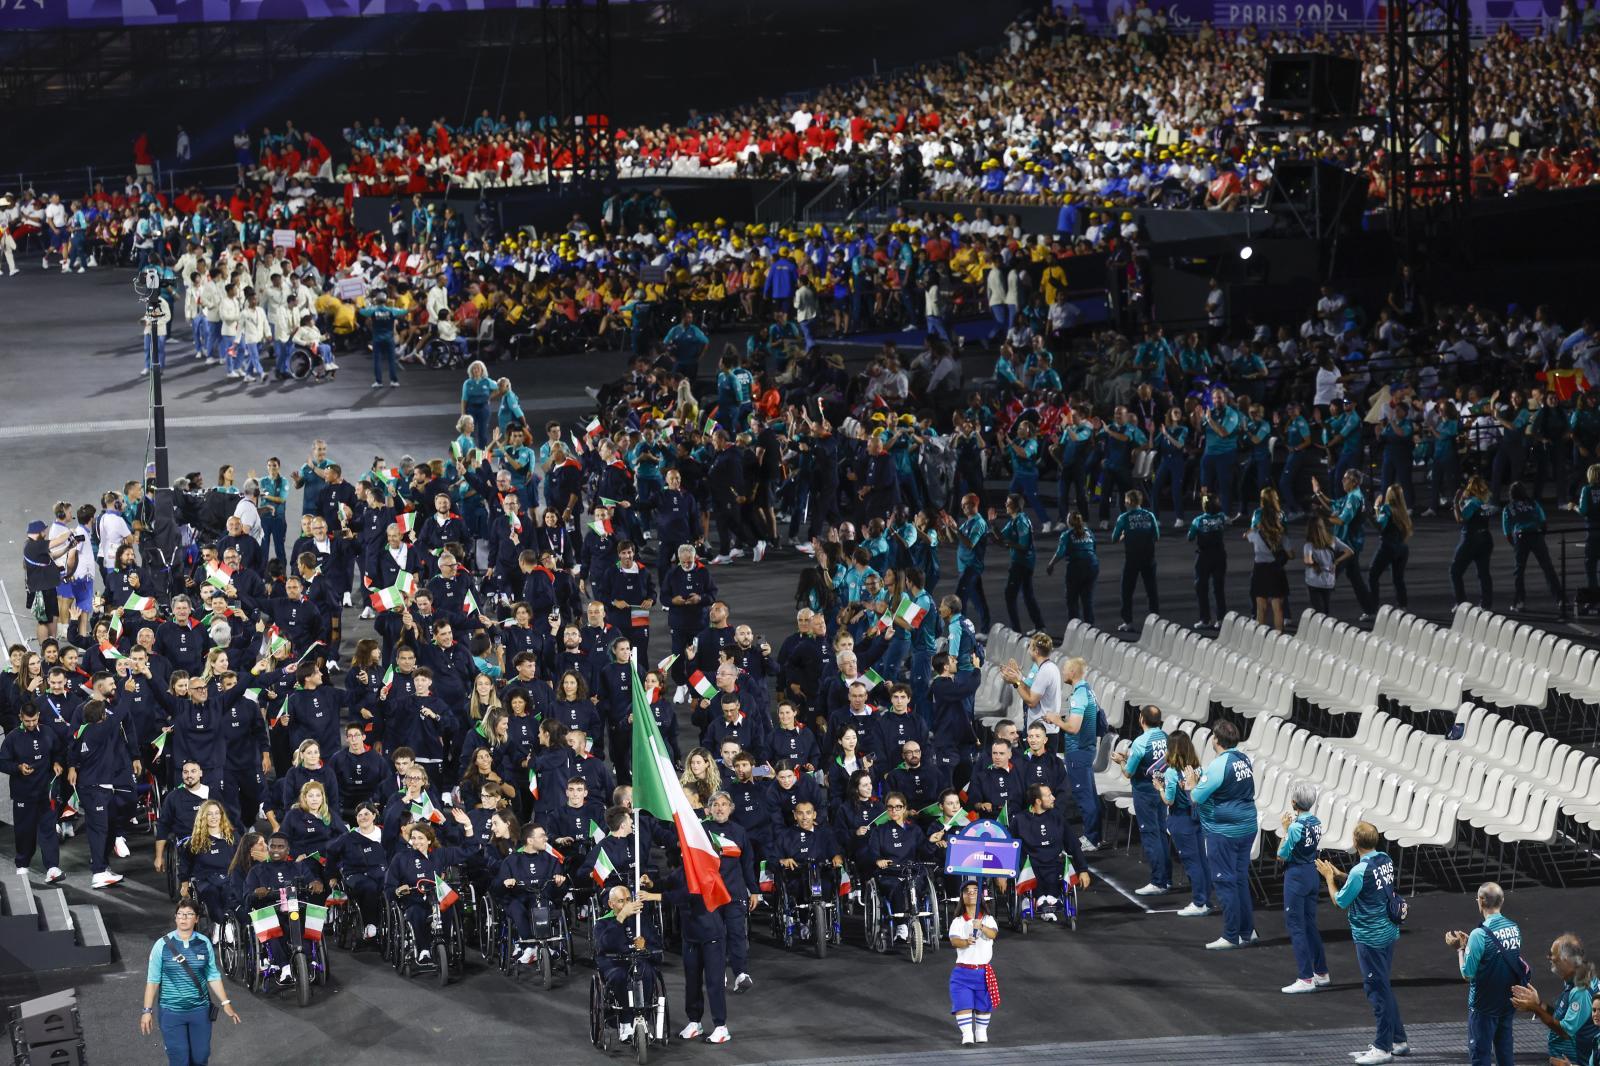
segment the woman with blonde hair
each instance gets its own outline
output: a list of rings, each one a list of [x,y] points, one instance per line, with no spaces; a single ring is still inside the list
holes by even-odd
[[[188,841],[178,848],[180,895],[200,902],[216,927],[221,928],[228,910],[228,868],[234,857],[234,828],[221,802],[207,798],[197,809],[192,833]]]
[[[1450,572],[1454,601],[1460,603],[1466,600],[1463,578],[1469,565],[1476,567],[1481,596],[1480,605],[1486,609],[1492,609],[1493,593],[1490,560],[1494,546],[1488,511],[1490,494],[1488,485],[1481,476],[1473,475],[1454,500],[1453,510],[1460,529],[1460,537],[1453,556]]]
[[[329,764],[323,759],[319,742],[308,738],[300,743],[292,753],[290,769],[272,787],[272,801],[268,805],[268,813],[275,829],[280,828],[283,818],[298,799],[307,783],[313,781],[321,784],[329,804],[336,810],[340,808],[340,793],[337,778]]]
[[[721,777],[714,756],[709,750],[703,747],[696,747],[686,755],[680,774],[680,783],[686,787],[692,782],[699,781],[704,782],[713,796],[721,788]]]
[[[478,673],[474,679],[468,706],[470,721],[475,723],[487,717],[490,712],[500,710],[502,705],[500,697],[495,688],[493,680],[487,674]]]
[[[324,872],[325,856],[334,839],[347,832],[347,828],[330,804],[327,791],[320,781],[310,780],[303,785],[294,804],[284,815],[282,831],[289,841],[291,854],[297,859],[312,864],[321,876]]]
[[[1374,510],[1374,520],[1380,531],[1381,541],[1369,571],[1368,583],[1372,603],[1379,602],[1379,581],[1385,568],[1392,570],[1395,589],[1395,602],[1402,610],[1408,606],[1405,572],[1409,554],[1408,542],[1413,532],[1413,525],[1403,492],[1398,484],[1391,484]]]

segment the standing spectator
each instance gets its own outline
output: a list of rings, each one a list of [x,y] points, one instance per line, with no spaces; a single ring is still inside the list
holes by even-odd
[[[1405,905],[1395,896],[1393,860],[1378,849],[1379,835],[1373,824],[1363,821],[1354,826],[1353,839],[1360,859],[1344,877],[1346,882],[1341,889],[1335,882],[1341,873],[1328,860],[1318,859],[1315,865],[1333,902],[1347,912],[1365,992],[1376,1019],[1376,1036],[1367,1050],[1354,1057],[1355,1066],[1377,1066],[1409,1053],[1410,1049],[1391,981],[1394,946],[1399,937],[1399,923]]]
[[[1353,558],[1353,553],[1345,543],[1331,534],[1324,519],[1314,515],[1308,522],[1306,537],[1302,551],[1302,561],[1305,567],[1304,576],[1312,608],[1323,613],[1330,613],[1332,591],[1335,584],[1338,567]]]
[[[1171,890],[1171,863],[1168,845],[1167,808],[1158,792],[1156,782],[1165,782],[1168,735],[1162,727],[1162,715],[1159,707],[1148,705],[1140,709],[1140,724],[1143,730],[1126,751],[1115,752],[1111,757],[1131,783],[1131,793],[1135,815],[1140,831],[1141,848],[1150,868],[1150,880],[1135,891],[1135,895],[1159,895]]]
[[[495,388],[495,381],[488,376],[486,365],[480,360],[474,360],[468,367],[467,378],[463,381],[460,405],[462,415],[472,417],[474,440],[479,448],[487,447],[490,434],[490,400]],[[375,348],[374,354],[376,374],[377,353]]]
[[[1320,820],[1312,812],[1318,798],[1318,787],[1308,782],[1298,782],[1291,791],[1292,810],[1281,817],[1282,841],[1276,857],[1284,863],[1284,920],[1289,933],[1297,968],[1297,979],[1280,991],[1289,995],[1312,992],[1331,983],[1322,940],[1317,924],[1318,880],[1314,864],[1319,853],[1323,830]]]
[[[1085,660],[1075,657],[1061,665],[1063,686],[1070,686],[1062,740],[1067,775],[1083,824],[1080,846],[1084,854],[1098,851],[1102,841],[1100,806],[1094,775],[1099,736],[1104,730],[1104,720],[1092,689],[1085,679],[1087,668]]]
[[[1550,1030],[1547,1040],[1547,1053],[1552,1063],[1593,1063],[1600,1029],[1593,1020],[1594,1004],[1600,1000],[1595,983],[1595,968],[1587,958],[1582,940],[1576,934],[1564,933],[1552,943],[1549,953],[1552,971],[1564,982],[1560,996],[1548,1004],[1541,1002],[1531,983],[1510,989],[1510,999],[1516,1009],[1530,1012]],[[1531,972],[1524,962],[1521,973]],[[1510,1063],[1508,1055],[1502,1062]]]
[[[1223,935],[1205,946],[1210,950],[1222,950],[1240,947],[1257,940],[1248,874],[1251,851],[1258,833],[1253,766],[1248,756],[1238,750],[1239,730],[1230,720],[1219,721],[1211,734],[1216,756],[1199,772],[1191,768],[1184,781],[1200,814],[1208,860],[1224,915]]]

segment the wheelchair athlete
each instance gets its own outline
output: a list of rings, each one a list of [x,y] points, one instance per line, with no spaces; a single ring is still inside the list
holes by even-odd
[[[1086,888],[1091,882],[1077,838],[1063,811],[1056,807],[1054,791],[1047,784],[1032,784],[1025,791],[1026,808],[1012,820],[1011,831],[1022,844],[1023,856],[1032,866],[1038,884],[1033,891],[1037,915],[1042,921],[1058,921],[1063,896],[1068,891],[1064,881],[1064,857],[1070,856],[1075,873],[1074,881],[1078,888]]]
[[[426,822],[414,822],[404,828],[402,834],[407,846],[400,848],[388,867],[385,879],[386,892],[401,908],[414,937],[418,963],[432,964],[431,952],[426,946],[431,940],[428,930],[431,913],[431,894],[446,867],[463,865],[467,857],[466,848],[436,845],[438,838],[433,826]],[[448,942],[454,931],[458,907],[443,910]],[[462,828],[469,838],[473,831],[469,825]]]
[[[537,955],[533,944],[533,909],[538,906],[557,906],[566,893],[567,880],[561,855],[549,847],[547,830],[535,823],[522,830],[523,846],[501,860],[494,879],[502,890],[506,908],[516,939],[525,945],[518,959],[520,965],[529,966]]]
[[[616,886],[606,895],[609,911],[595,920],[595,962],[606,988],[608,1002],[613,1006],[626,1003],[633,952],[648,952],[647,956],[638,960],[645,989],[654,989],[657,985],[657,967],[662,949],[659,933],[651,921],[642,922],[643,935],[635,936],[635,918],[647,902],[662,899],[658,893],[641,892],[637,900],[626,886]]]
[[[809,888],[806,868],[810,863],[831,864],[835,872],[843,866],[843,850],[830,829],[817,825],[818,813],[812,801],[804,800],[795,805],[795,826],[780,831],[775,849],[788,901],[809,899]]]
[[[909,939],[909,930],[904,919],[907,908],[907,886],[909,877],[921,875],[920,862],[924,859],[927,848],[926,839],[918,827],[907,820],[908,804],[903,793],[890,792],[884,801],[889,820],[871,827],[862,854],[883,896],[888,902],[892,913],[902,917],[895,925],[894,940],[903,941]]]
[[[273,833],[267,841],[268,859],[252,867],[244,880],[243,903],[247,911],[275,904],[277,900],[286,896],[297,897],[303,885],[309,902],[321,904],[325,898],[327,890],[310,865],[291,858],[289,839],[283,833]],[[294,980],[293,970],[285,964],[286,944],[281,936],[264,941],[268,960],[277,971],[279,983],[286,984]]]
[[[382,897],[389,858],[383,846],[378,806],[371,802],[363,802],[357,806],[354,816],[356,825],[330,843],[327,857],[330,870],[336,871],[333,879],[354,903],[363,923],[362,939],[371,940],[378,935],[377,921],[383,910]]]
[[[214,929],[222,929],[231,910],[228,870],[235,854],[234,829],[221,803],[208,798],[196,810],[192,835],[179,845],[176,852],[181,895],[202,903]]]

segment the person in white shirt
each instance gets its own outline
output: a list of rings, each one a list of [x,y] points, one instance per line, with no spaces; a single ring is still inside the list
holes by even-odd
[[[246,381],[253,377],[260,383],[268,380],[260,359],[261,345],[270,338],[270,325],[265,311],[260,305],[255,291],[251,290],[246,297],[245,305],[240,314],[240,337],[241,355],[239,359],[241,375]]]
[[[222,272],[220,267],[214,266],[204,277],[199,286],[199,300],[204,328],[204,341],[201,353],[207,364],[221,363],[221,304],[223,297]]]
[[[153,307],[148,308],[142,319],[143,327],[144,365],[140,373],[141,377],[148,375],[153,362],[158,367],[165,370],[166,339],[172,315],[170,303],[164,296],[158,296]]]
[[[96,530],[99,542],[99,557],[102,568],[107,571],[114,567],[116,554],[124,542],[131,538],[131,530],[120,509],[121,497],[113,492],[107,492],[103,498],[102,505],[103,510],[96,520]]]
[[[233,516],[239,518],[244,532],[259,542],[262,534],[262,527],[258,504],[260,499],[260,484],[253,476],[244,482]]]
[[[961,910],[950,923],[948,935],[950,943],[956,950],[956,961],[949,980],[951,1012],[961,1033],[961,1044],[988,1043],[988,1027],[999,993],[992,966],[993,942],[999,933],[995,918],[983,911],[977,882],[967,882],[961,889]]]
[[[243,360],[239,342],[243,304],[239,298],[236,284],[231,281],[224,286],[218,304],[218,328],[220,340],[219,344],[222,356],[227,366],[227,378],[240,379],[246,377],[241,369]]]

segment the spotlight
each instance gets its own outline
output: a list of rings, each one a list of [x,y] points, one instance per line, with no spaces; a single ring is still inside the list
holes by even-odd
[[[1253,254],[1253,247],[1249,244],[1244,244],[1239,250],[1238,255],[1241,260],[1249,260]]]

